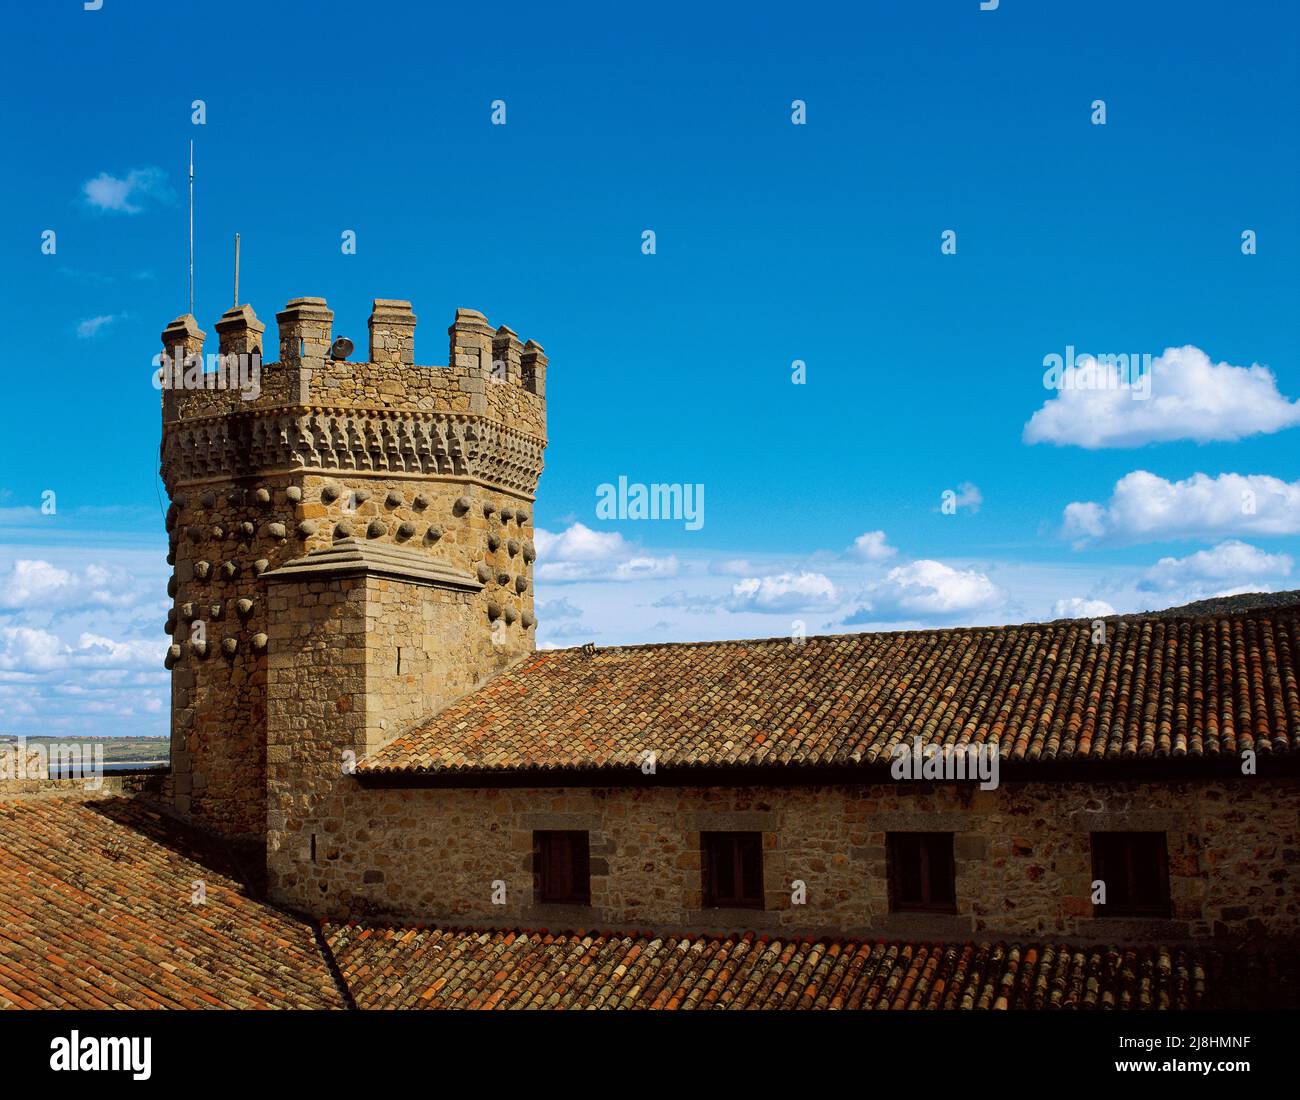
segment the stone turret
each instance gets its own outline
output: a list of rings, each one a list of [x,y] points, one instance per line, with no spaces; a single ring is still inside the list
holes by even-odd
[[[239,837],[276,837],[312,793],[315,774],[338,775],[345,762],[373,749],[534,649],[532,508],[545,446],[544,353],[473,310],[458,310],[450,330],[449,367],[415,365],[415,315],[408,301],[375,299],[369,322],[369,360],[332,358],[333,313],[321,298],[296,298],[278,313],[280,361],[261,364],[264,327],[247,304],[227,311],[217,323],[220,357],[200,373],[205,335],[189,315],[174,320],[163,333],[164,355],[194,368],[163,391],[162,475],[172,502],[167,514],[173,607],[167,620],[173,681],[172,756],[175,807],[201,825]]]

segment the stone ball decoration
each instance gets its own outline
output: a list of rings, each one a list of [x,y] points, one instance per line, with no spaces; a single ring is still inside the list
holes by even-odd
[[[387,534],[387,526],[380,519],[374,519],[367,525],[366,532],[368,538],[379,538]]]
[[[179,659],[181,655],[181,646],[178,644],[173,644],[169,646],[164,659],[164,665],[166,669],[171,669]]]
[[[501,543],[499,537],[494,534],[489,534],[487,538],[487,547],[490,552],[494,552],[499,549]]]
[[[397,490],[390,490],[386,496],[385,501],[386,506],[390,508],[398,508],[403,502],[403,497]]]
[[[471,500],[466,496],[462,496],[457,498],[453,505],[453,511],[458,515],[463,515],[469,511],[471,506]]]
[[[216,496],[213,491],[209,490],[203,492],[200,497],[200,504],[202,508],[209,509],[215,506],[216,500]]]
[[[487,605],[487,614],[490,621],[495,621],[501,617],[502,611],[500,604],[494,601],[489,601]]]
[[[284,491],[285,497],[288,502],[296,504],[301,502],[303,496],[301,487],[294,485],[290,485]]]
[[[225,529],[222,525],[218,524],[211,527],[211,534],[212,538],[219,541],[225,538]]]
[[[212,604],[209,608],[209,615],[212,620],[222,620],[224,613],[224,605],[220,602]]]
[[[230,505],[234,507],[238,507],[244,503],[244,490],[237,488],[231,490],[227,496],[227,500]]]
[[[261,653],[266,650],[268,642],[268,638],[266,634],[260,632],[253,635],[251,641],[254,652]]]
[[[518,619],[519,614],[515,607],[507,605],[504,610],[503,615],[507,624],[512,624]]]
[[[519,541],[515,539],[510,539],[507,543],[507,549],[509,556],[513,557],[519,554],[521,547]]]
[[[476,573],[478,578],[481,583],[486,584],[490,582],[492,575],[490,568],[485,564],[480,564],[477,568]]]
[[[247,540],[252,538],[255,533],[255,525],[249,521],[242,521],[239,527],[241,537]]]
[[[261,487],[256,490],[255,495],[256,502],[260,505],[266,506],[270,504],[272,500],[271,492],[266,487]]]
[[[299,538],[305,539],[315,534],[318,528],[317,521],[306,519],[299,522],[296,529]]]
[[[495,513],[495,506],[490,502],[485,501],[482,506],[482,511],[485,518],[489,518]]]
[[[515,577],[514,584],[516,592],[523,595],[527,590],[528,586],[528,580],[524,575],[520,574]]]
[[[426,532],[426,540],[430,542],[435,542],[442,538],[443,530],[439,525],[431,525]]]
[[[356,504],[361,504],[369,500],[372,494],[369,489],[362,487],[352,491],[351,495]]]
[[[320,498],[322,502],[328,504],[337,500],[340,494],[340,489],[334,482],[328,482],[322,486],[320,493]]]
[[[174,574],[168,581],[167,588],[168,595],[173,598],[177,595],[178,589],[178,583]]]
[[[499,571],[496,578],[499,584],[504,586],[509,584],[511,579],[510,574],[505,571]]]
[[[399,526],[397,532],[397,537],[404,541],[413,537],[416,532],[416,528],[415,524],[409,521],[404,521]]]
[[[228,580],[232,580],[237,577],[239,570],[237,563],[232,560],[222,564],[221,571],[224,577]]]
[[[206,640],[192,640],[190,644],[191,651],[201,658],[206,658],[208,654],[209,650],[208,644]]]
[[[339,540],[347,538],[351,536],[351,527],[346,521],[341,521],[335,525],[333,532],[333,536],[335,540]]]
[[[536,615],[531,611],[524,611],[522,615],[522,623],[525,629],[529,629],[536,625]]]
[[[262,558],[264,559],[257,559],[253,564],[253,568],[254,574],[259,576],[268,569],[270,564],[268,559]]]
[[[519,525],[526,525],[529,521],[529,513],[521,510],[516,510],[515,517]]]
[[[272,522],[267,525],[266,530],[267,536],[274,539],[284,539],[287,534],[285,524],[278,522]]]
[[[186,534],[190,541],[195,542],[199,541],[201,537],[201,529],[196,525],[189,525],[186,529]]]
[[[507,524],[514,516],[514,512],[508,508],[502,508],[499,513],[500,519],[503,524]]]
[[[205,560],[200,560],[195,562],[193,568],[194,576],[201,581],[206,581],[209,577],[211,573],[211,563]]]
[[[239,599],[236,603],[236,609],[238,614],[241,619],[247,619],[252,613],[254,606],[254,601],[246,597]]]
[[[181,617],[187,622],[193,621],[196,616],[195,604],[192,602],[186,602],[181,605],[180,610]]]
[[[429,507],[430,503],[428,496],[422,493],[417,493],[413,500],[413,506],[416,510],[423,511]]]
[[[177,620],[175,609],[169,611],[166,619],[164,631],[168,636],[172,635],[175,629]]]
[[[238,652],[238,640],[233,637],[227,637],[222,640],[222,649],[227,657],[232,657]]]
[[[536,557],[536,551],[533,543],[529,540],[524,542],[523,547],[523,557],[526,562],[530,563],[534,561]]]

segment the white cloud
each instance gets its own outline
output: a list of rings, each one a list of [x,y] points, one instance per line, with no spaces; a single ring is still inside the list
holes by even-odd
[[[1140,469],[1124,476],[1115,484],[1110,501],[1105,506],[1096,502],[1073,502],[1064,509],[1062,535],[1076,541],[1076,546],[1091,540],[1137,542],[1194,537],[1210,538],[1236,534],[1283,535],[1300,533],[1300,480],[1291,484],[1270,476],[1227,473],[1214,477],[1199,473],[1175,483]]]
[[[73,607],[126,607],[155,597],[157,593],[148,591],[126,570],[120,567],[108,568],[92,563],[77,574],[40,559],[16,559],[8,573],[0,575],[0,611],[23,610],[45,612]]]
[[[1239,540],[1227,540],[1210,549],[1198,551],[1183,558],[1167,557],[1160,559],[1155,566],[1148,570],[1139,587],[1145,590],[1166,592],[1177,589],[1190,589],[1196,599],[1207,588],[1217,589],[1225,585],[1248,591],[1253,584],[1257,589],[1263,579],[1286,577],[1291,571],[1294,561],[1287,553],[1269,554]]]
[[[1062,388],[1033,415],[1023,430],[1024,442],[1080,446],[1086,448],[1135,447],[1150,443],[1184,439],[1200,442],[1237,440],[1258,433],[1271,433],[1300,424],[1300,401],[1290,402],[1278,391],[1274,375],[1267,367],[1255,364],[1248,367],[1212,362],[1202,350],[1189,345],[1168,349],[1151,361],[1149,377],[1137,388],[1124,385],[1123,369],[1117,364],[1099,364],[1089,357],[1064,370]]]
[[[1116,615],[1116,611],[1107,601],[1096,599],[1087,599],[1079,597],[1073,597],[1056,601],[1053,614],[1053,618],[1071,618],[1092,619]]]
[[[975,570],[958,570],[934,560],[921,559],[893,569],[880,581],[867,587],[867,595],[871,611],[880,619],[924,617],[947,617],[991,608],[1003,602],[1005,594],[985,575]]]
[[[597,532],[580,523],[574,523],[564,531],[557,534],[539,528],[534,532],[538,555],[536,574],[538,581],[565,581],[598,580],[631,581],[675,576],[679,565],[675,556],[656,557],[642,552],[616,532]]]
[[[162,169],[150,166],[134,169],[124,177],[116,177],[104,172],[83,184],[83,195],[87,203],[96,209],[131,214],[140,213],[144,208],[144,203],[150,199],[166,202],[171,202],[174,197]]]
[[[888,545],[886,535],[883,530],[875,530],[864,533],[856,538],[850,551],[851,556],[867,562],[880,562],[894,556],[897,552],[895,548]]]
[[[100,330],[112,324],[120,318],[116,315],[100,315],[81,321],[77,326],[77,336],[81,339],[90,339],[97,335]]]
[[[786,612],[828,610],[839,602],[840,596],[833,582],[822,573],[802,572],[797,574],[787,573],[759,578],[755,577],[745,578],[734,585],[726,606],[735,611]]]
[[[983,503],[982,493],[976,485],[970,482],[963,482],[958,488],[956,503],[959,510],[965,510],[974,513],[978,512]]]
[[[155,641],[137,640],[118,642],[106,637],[86,632],[79,635],[75,643],[67,643],[50,631],[22,626],[0,629],[0,671],[39,674],[90,668],[152,671],[160,667],[167,643],[166,638]]]

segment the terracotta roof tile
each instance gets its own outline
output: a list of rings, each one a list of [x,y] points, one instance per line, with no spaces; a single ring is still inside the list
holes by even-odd
[[[1003,759],[1018,762],[1143,760],[1222,756],[1249,748],[1264,756],[1300,750],[1300,610],[1290,608],[1209,618],[1107,620],[1107,645],[1092,644],[1090,622],[1070,621],[1007,627],[814,637],[797,644],[788,639],[548,651],[535,654],[359,763],[362,774],[490,772],[631,769],[649,749],[660,768],[770,765],[848,767],[888,761],[893,746],[920,737],[926,745],[996,744]]]
[[[724,936],[531,932],[371,926],[349,923],[324,926],[327,942],[359,1008],[501,1009],[505,1008],[766,1009],[1098,1009],[1300,1008],[1300,953],[1203,946],[1189,948],[1076,946],[1053,944],[909,944],[847,939],[769,938],[747,933]]]
[[[249,896],[224,848],[134,800],[111,798],[94,800],[66,797],[0,801],[0,1007],[33,1008],[327,1008],[344,1007],[311,926]],[[205,884],[205,904],[190,903],[196,880]]]

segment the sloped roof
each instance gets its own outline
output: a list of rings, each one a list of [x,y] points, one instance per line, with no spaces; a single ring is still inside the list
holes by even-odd
[[[1291,607],[1207,618],[1106,620],[1106,644],[1093,644],[1091,623],[1073,620],[995,628],[938,630],[766,640],[548,651],[534,655],[359,762],[360,775],[555,772],[573,770],[628,771],[653,751],[658,768],[782,766],[859,767],[888,762],[895,744],[997,744],[1003,760],[1017,762],[1149,760],[1228,756],[1250,748],[1263,757],[1300,750],[1300,609]]]
[[[340,1008],[344,1005],[310,925],[251,897],[224,848],[135,800],[115,798],[93,800],[64,796],[0,802],[0,1008]],[[192,902],[197,881],[207,893],[203,905]]]
[[[548,1008],[659,1009],[1164,1009],[1299,1007],[1296,955],[1259,955],[1243,950],[1089,947],[1049,944],[912,944],[843,939],[773,938],[751,934],[728,936],[524,932],[376,926],[351,923],[325,926],[327,942],[359,1008],[500,1009]]]

